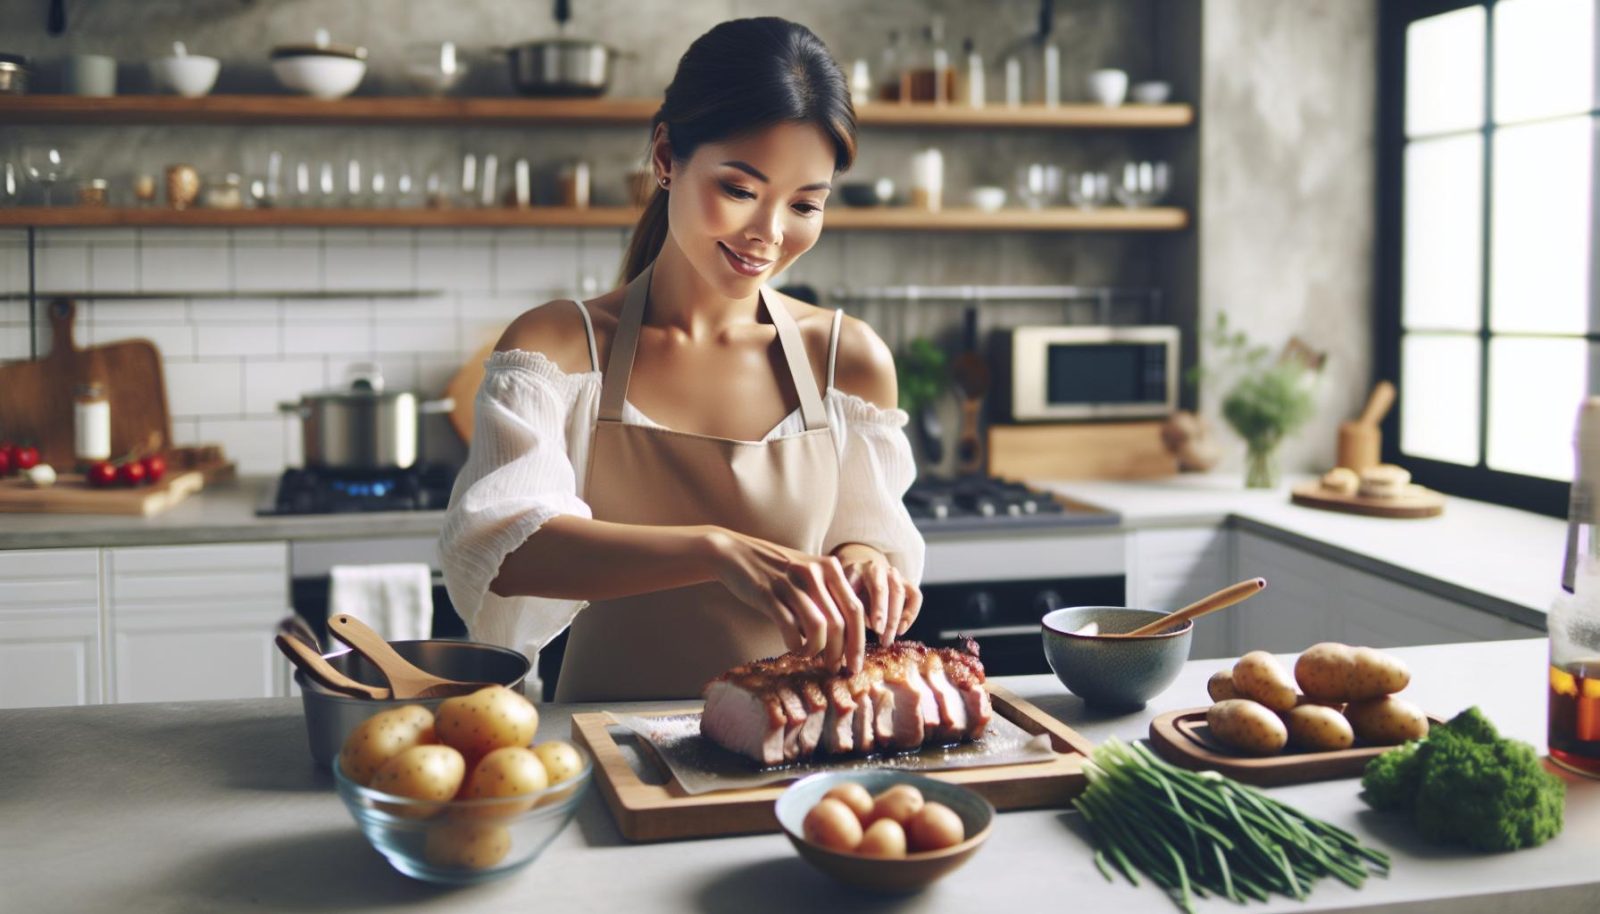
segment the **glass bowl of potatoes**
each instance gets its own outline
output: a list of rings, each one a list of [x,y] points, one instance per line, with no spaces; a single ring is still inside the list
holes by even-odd
[[[472,884],[503,878],[531,863],[572,820],[592,778],[593,760],[582,748],[559,740],[533,742],[538,716],[534,705],[517,692],[497,685],[442,702],[435,712],[416,704],[389,709],[370,717],[349,734],[333,768],[338,794],[368,841],[401,873],[423,881],[444,884]]]

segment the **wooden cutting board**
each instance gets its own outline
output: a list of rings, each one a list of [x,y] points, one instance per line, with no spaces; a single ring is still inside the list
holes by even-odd
[[[1438,516],[1443,512],[1445,504],[1444,498],[1440,493],[1412,483],[1398,496],[1387,498],[1375,498],[1357,495],[1351,496],[1340,495],[1323,488],[1319,482],[1312,481],[1295,486],[1291,491],[1291,501],[1295,504],[1312,508],[1386,518],[1422,518]]]
[[[491,341],[472,354],[447,384],[444,395],[453,400],[454,405],[448,416],[449,421],[463,442],[470,445],[472,437],[475,418],[475,397],[485,375],[484,363],[494,351],[495,342]]]
[[[1395,747],[1359,745],[1345,750],[1321,752],[1291,752],[1265,757],[1244,756],[1213,739],[1206,723],[1207,707],[1165,713],[1152,720],[1149,730],[1150,743],[1159,754],[1175,765],[1197,771],[1216,771],[1241,782],[1261,786],[1292,784],[1360,776],[1371,759]],[[1441,725],[1445,721],[1429,715],[1430,725]]]
[[[170,467],[167,475],[158,483],[134,487],[91,488],[81,473],[59,473],[55,485],[37,489],[20,476],[0,479],[0,513],[54,513],[150,516],[168,510],[209,483],[230,478],[234,475],[235,465],[222,456],[218,448],[178,449],[168,455]],[[196,453],[204,455],[190,466],[185,455]]]
[[[653,779],[665,783],[646,783],[630,764],[610,731],[615,725],[607,713],[576,713],[572,719],[572,736],[594,755],[596,767],[594,778],[623,836],[633,841],[654,841],[779,831],[773,806],[788,784],[693,795],[684,794],[662,765]],[[990,767],[925,772],[929,777],[966,786],[985,796],[999,810],[1066,806],[1087,784],[1082,765],[1094,747],[1085,737],[1003,687],[988,682],[994,711],[1032,734],[1047,734],[1058,756],[1054,761]],[[655,713],[661,715],[683,713],[688,708]],[[647,754],[648,764],[661,765]]]
[[[135,449],[165,451],[171,447],[172,435],[161,356],[149,340],[124,340],[78,350],[73,341],[74,303],[60,298],[48,307],[52,333],[51,349],[43,359],[0,365],[0,439],[34,444],[40,449],[42,461],[60,470],[75,465],[73,399],[78,385],[94,382],[101,385],[110,401],[112,457],[124,455]]]

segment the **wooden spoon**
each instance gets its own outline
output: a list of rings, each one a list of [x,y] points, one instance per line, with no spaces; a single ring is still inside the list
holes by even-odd
[[[1074,633],[1107,638],[1128,638],[1156,634],[1181,623],[1236,604],[1260,592],[1266,585],[1265,578],[1257,577],[1242,581],[1214,593],[1167,615],[1127,633],[1099,633],[1097,625],[1095,631],[1087,631],[1088,625]]]
[[[390,644],[375,631],[359,620],[347,614],[337,614],[328,619],[328,628],[331,635],[348,645],[380,669],[388,680],[394,699],[440,698],[467,694],[494,684],[483,682],[465,682],[447,679],[427,672],[417,667],[397,653]]]
[[[352,679],[332,666],[325,658],[302,640],[280,632],[275,637],[275,644],[291,661],[309,677],[321,685],[333,691],[353,697],[377,700],[389,700],[392,692],[386,688],[368,685]]]

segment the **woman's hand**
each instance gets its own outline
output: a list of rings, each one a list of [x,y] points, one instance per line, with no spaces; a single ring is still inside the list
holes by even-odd
[[[840,559],[851,587],[870,607],[867,617],[869,628],[878,634],[880,643],[887,645],[906,632],[919,614],[923,599],[920,589],[904,578],[882,553],[871,547],[855,543],[848,543],[836,549],[833,554]]]
[[[865,649],[865,607],[847,580],[841,561],[833,556],[809,554],[731,530],[716,528],[708,538],[715,560],[716,579],[737,598],[769,617],[781,632],[787,649],[811,656],[821,654],[829,670],[846,667],[851,673],[861,670]]]

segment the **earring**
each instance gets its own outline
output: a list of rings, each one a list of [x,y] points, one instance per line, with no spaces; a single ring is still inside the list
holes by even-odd
[[[664,189],[668,189],[669,187],[670,179],[663,176],[659,181],[660,186]]]

